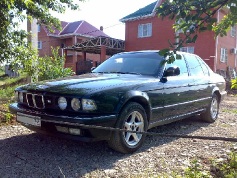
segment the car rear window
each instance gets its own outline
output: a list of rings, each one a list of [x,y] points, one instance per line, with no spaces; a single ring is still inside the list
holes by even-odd
[[[202,76],[204,75],[203,70],[200,63],[196,57],[195,55],[189,54],[185,54],[186,61],[187,61],[190,72],[192,76],[202,75]]]

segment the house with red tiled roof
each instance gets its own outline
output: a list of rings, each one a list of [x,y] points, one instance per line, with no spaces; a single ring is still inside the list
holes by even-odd
[[[69,67],[73,69],[76,73],[84,73],[84,68],[80,70],[80,65],[85,66],[85,64],[89,68],[95,64],[100,63],[100,54],[93,54],[87,53],[85,57],[85,53],[79,52],[69,51],[65,54],[63,48],[67,46],[72,46],[87,40],[92,39],[96,37],[110,37],[103,32],[102,28],[98,29],[84,20],[80,21],[70,22],[61,21],[61,25],[62,29],[61,31],[54,29],[53,32],[49,31],[45,26],[38,26],[38,53],[41,57],[46,55],[51,56],[52,55],[51,51],[51,47],[60,47],[59,55],[66,55],[65,67]]]
[[[168,40],[175,40],[175,33],[176,33],[172,27],[174,20],[170,20],[169,18],[162,19],[157,16],[156,10],[161,4],[164,0],[158,0],[146,6],[141,8],[119,20],[125,24],[125,51],[141,50],[152,49],[162,49],[166,48],[170,46]],[[222,37],[218,36],[216,39],[214,32],[208,31],[200,33],[198,38],[195,43],[188,44],[180,49],[183,51],[197,54],[198,55],[205,60],[205,61],[215,72],[219,73],[225,77],[231,76],[232,74],[236,73],[237,69],[237,39],[236,26],[233,26],[227,34],[227,36]],[[228,13],[228,8],[222,8],[215,14],[215,18],[219,21]]]

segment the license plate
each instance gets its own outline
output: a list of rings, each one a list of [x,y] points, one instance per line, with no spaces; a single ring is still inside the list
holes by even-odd
[[[17,113],[17,121],[21,122],[25,124],[39,127],[41,126],[41,118],[37,116],[28,115],[20,113]]]

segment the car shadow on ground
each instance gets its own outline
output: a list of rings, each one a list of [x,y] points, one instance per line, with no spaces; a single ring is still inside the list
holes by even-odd
[[[113,169],[115,163],[120,160],[121,160],[134,155],[132,154],[122,154],[112,150],[108,146],[106,142],[100,141],[102,142],[85,143],[61,139],[33,133],[33,134],[17,136],[11,137],[0,141],[0,153],[1,157],[0,166],[0,175],[4,177],[76,177],[80,177],[88,173],[90,173],[96,170],[102,170]],[[150,130],[150,132],[166,134],[189,134],[203,127],[210,125],[201,121],[197,117],[192,117],[184,120],[158,127]],[[176,140],[178,138],[147,136],[144,144],[141,149],[134,154],[145,152],[152,147],[158,147]]]

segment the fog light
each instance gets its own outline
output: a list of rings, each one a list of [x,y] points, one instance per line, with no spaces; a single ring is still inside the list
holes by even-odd
[[[69,133],[68,127],[56,126],[57,131],[65,133]]]
[[[73,128],[69,128],[69,133],[75,135],[81,135],[81,130],[79,129]]]

